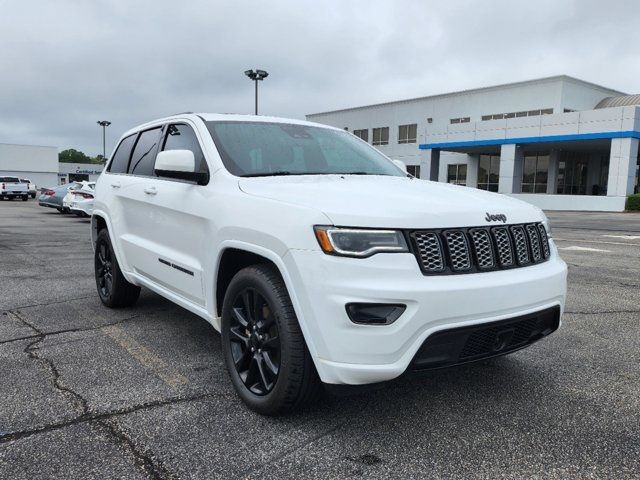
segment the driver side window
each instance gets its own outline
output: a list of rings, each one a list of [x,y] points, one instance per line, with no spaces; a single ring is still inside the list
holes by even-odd
[[[196,135],[192,128],[185,124],[170,124],[166,129],[164,144],[162,149],[163,151],[174,150],[189,150],[193,152],[195,161],[196,172],[203,173],[208,173],[208,167],[203,153]]]

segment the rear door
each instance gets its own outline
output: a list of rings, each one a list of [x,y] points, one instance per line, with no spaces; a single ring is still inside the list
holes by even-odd
[[[157,233],[150,230],[152,211],[148,204],[152,200],[154,187],[153,168],[162,133],[162,126],[141,131],[129,142],[131,145],[130,156],[124,169],[124,159],[119,169],[125,171],[116,175],[107,182],[112,191],[113,199],[111,203],[116,210],[110,215],[117,223],[116,231],[120,248],[124,254],[127,270],[132,271],[152,279],[155,265],[157,261],[157,248],[154,242]]]

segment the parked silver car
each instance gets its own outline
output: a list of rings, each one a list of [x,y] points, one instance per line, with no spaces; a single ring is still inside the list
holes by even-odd
[[[61,213],[69,213],[69,209],[63,206],[63,199],[70,189],[79,188],[83,185],[79,182],[72,182],[68,184],[42,189],[38,201],[40,206],[55,208]]]

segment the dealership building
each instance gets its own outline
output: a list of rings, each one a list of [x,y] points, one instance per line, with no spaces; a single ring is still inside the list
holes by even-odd
[[[534,80],[307,115],[308,120],[345,129],[376,147],[390,158],[402,160],[413,174],[423,179],[459,184],[514,196],[548,210],[623,211],[627,195],[638,191],[640,124],[640,95],[632,95],[563,75]]]
[[[12,176],[24,179],[28,179],[38,187],[49,187],[74,181],[96,181],[103,168],[103,165],[94,164],[58,163],[58,147],[9,144],[0,144],[0,176]]]

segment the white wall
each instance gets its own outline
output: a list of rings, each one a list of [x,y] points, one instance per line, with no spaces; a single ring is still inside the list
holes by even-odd
[[[58,170],[58,153],[56,147],[6,144],[0,144],[0,171],[32,172],[53,173],[57,174]]]

